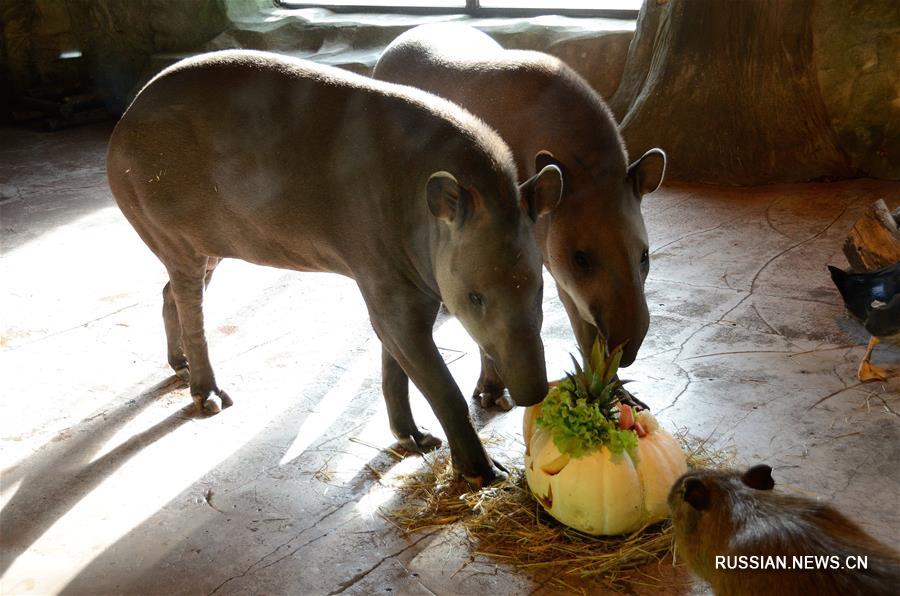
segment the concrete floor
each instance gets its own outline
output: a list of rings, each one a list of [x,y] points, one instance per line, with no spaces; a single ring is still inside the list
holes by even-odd
[[[452,528],[406,538],[378,514],[394,498],[369,469],[410,469],[422,461],[411,457],[398,464],[380,450],[392,444],[379,387],[379,347],[353,282],[333,275],[293,273],[226,261],[209,292],[207,330],[220,381],[237,405],[214,418],[198,419],[186,415],[191,398],[166,367],[160,307],[165,272],[116,209],[104,180],[104,153],[109,124],[50,134],[0,130],[0,216],[2,223],[0,334],[2,511],[0,525],[3,594],[238,594],[372,594],[550,593],[546,574],[533,577],[472,553],[462,533]],[[897,206],[900,184],[863,180],[830,184],[787,185],[748,189],[671,185],[644,200],[654,259],[647,290],[653,321],[639,360],[624,373],[669,428],[682,427],[735,454],[738,464],[771,463],[779,485],[835,503],[881,539],[900,547],[900,350],[879,346],[873,359],[896,373],[889,383],[858,385],[854,373],[867,338],[860,326],[846,317],[824,265],[845,265],[840,244],[862,209],[879,197]],[[464,393],[470,393],[479,369],[474,345],[455,320],[444,320],[434,332]],[[547,280],[544,329],[550,376],[562,375],[574,346],[561,305]],[[521,462],[520,412],[478,414],[485,433],[496,436],[491,452],[508,463]],[[645,571],[669,576],[669,592],[704,591],[667,562]],[[419,421],[440,431],[420,396],[415,397]]]

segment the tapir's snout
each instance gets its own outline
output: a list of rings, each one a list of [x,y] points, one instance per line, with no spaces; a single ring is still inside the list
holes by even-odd
[[[541,402],[546,396],[548,392],[548,384],[546,380],[546,373],[544,373],[545,380],[541,381],[535,381],[527,384],[511,382],[509,386],[510,395],[514,402],[519,406],[526,407],[535,405]]]
[[[641,301],[634,312],[606,318],[601,308],[592,308],[593,321],[600,335],[606,339],[609,349],[612,349],[620,345],[624,346],[620,366],[626,367],[632,364],[635,360],[649,327],[649,313],[645,303]]]
[[[539,336],[535,336],[531,341],[524,342],[511,342],[504,346],[498,346],[498,354],[493,357],[499,373],[507,386],[510,396],[516,405],[526,407],[540,403],[547,396],[548,386],[543,346]]]
[[[621,361],[619,366],[626,367],[632,364],[635,360],[643,338],[641,336],[640,341],[633,343],[630,342],[625,344]]]

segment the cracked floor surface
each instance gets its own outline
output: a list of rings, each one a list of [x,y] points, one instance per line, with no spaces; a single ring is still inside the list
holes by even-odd
[[[353,282],[333,275],[292,273],[235,262],[223,262],[207,298],[207,329],[218,376],[237,404],[219,416],[199,420],[186,415],[190,395],[166,368],[160,294],[166,273],[118,212],[104,182],[104,153],[109,124],[50,134],[0,130],[0,223],[2,227],[0,348],[2,477],[0,590],[5,594],[375,594],[551,593],[547,574],[532,576],[474,553],[458,527],[405,537],[378,513],[395,499],[373,471],[420,465],[418,457],[397,464],[383,449],[393,444],[379,390],[380,350]],[[780,185],[748,189],[672,184],[644,199],[653,257],[647,293],[653,320],[639,359],[624,375],[664,422],[733,452],[737,464],[770,463],[780,486],[834,503],[882,540],[900,547],[900,350],[881,345],[873,361],[894,371],[890,382],[859,385],[854,374],[868,337],[845,313],[824,266],[845,263],[839,246],[864,207],[880,197],[896,207],[900,183],[859,180],[829,184]],[[440,320],[434,335],[465,395],[472,391],[479,367],[476,348],[455,320]],[[544,330],[549,373],[560,377],[575,346],[548,277]],[[490,451],[511,465],[521,461],[520,413],[485,413],[472,405],[484,435],[494,435]],[[666,561],[643,572],[665,578],[670,593],[704,592],[683,569]],[[419,423],[440,431],[422,398],[414,396]]]

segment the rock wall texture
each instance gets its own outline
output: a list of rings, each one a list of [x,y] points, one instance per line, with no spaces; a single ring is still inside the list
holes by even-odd
[[[669,150],[671,178],[742,185],[861,175],[900,180],[900,3],[896,0],[768,0],[646,0],[635,32],[635,22],[546,16],[528,19],[474,19],[463,16],[346,15],[321,9],[287,10],[275,8],[270,0],[3,0],[0,4],[0,76],[11,83],[0,85],[0,100],[86,84],[102,96],[111,112],[120,113],[139,86],[162,68],[184,56],[203,51],[240,47],[277,51],[368,74],[385,45],[408,28],[437,19],[464,21],[488,33],[506,47],[544,51],[564,59],[609,101],[621,123],[632,154],[655,145]],[[60,57],[77,50],[81,57]]]
[[[5,85],[10,92],[20,93],[36,88],[45,88],[70,85],[79,81],[81,74],[76,61],[59,59],[62,52],[77,49],[79,45],[73,33],[66,4],[60,1],[34,0],[13,0],[0,3],[0,27],[2,31],[3,65],[10,85]]]
[[[463,22],[482,30],[507,48],[543,51],[559,57],[568,63],[605,97],[612,94],[619,83],[629,42],[633,34],[634,22],[626,20],[570,18],[551,16],[531,18],[470,18],[462,15],[420,16],[361,14],[336,14],[320,9],[289,11],[252,12],[245,9],[231,12],[232,25],[207,45],[205,49],[250,48],[283,52],[368,74],[385,46],[406,30],[420,24],[437,20]]]
[[[286,53],[364,73],[370,72],[382,49],[404,30],[435,19],[465,21],[486,31],[507,47],[547,51],[569,62],[605,95],[615,91],[635,22],[605,19],[575,19],[550,16],[525,19],[473,19],[462,15],[426,16],[338,14],[322,9],[286,10],[275,8],[270,0],[6,0],[0,4],[0,72],[7,71],[12,95],[39,94],[58,88],[70,88],[86,82],[104,97],[113,113],[122,111],[138,86],[162,68],[188,54],[227,48],[252,48]],[[75,59],[60,59],[62,52],[78,50],[84,55]]]
[[[895,0],[819,0],[811,3],[792,0],[744,0],[738,3],[715,0],[645,0],[626,62],[622,82],[610,102],[630,149],[636,154],[657,145],[669,152],[669,174],[676,179],[742,185],[862,176],[900,179],[900,4]]]
[[[2,44],[11,90],[18,95],[43,95],[58,89],[87,84],[105,98],[111,110],[122,111],[128,93],[152,55],[161,52],[177,52],[195,49],[225,29],[228,23],[224,0],[6,0],[0,4],[0,22],[2,26]]]
[[[825,176],[846,177],[852,172],[834,137],[814,74],[810,2],[760,0],[726,3],[715,0],[646,0],[625,68],[625,80],[610,102],[630,151],[637,155],[657,145],[669,153],[668,169],[673,178],[741,185],[783,181],[804,180]]]
[[[812,13],[812,22],[816,75],[829,118],[839,144],[847,155],[853,168],[872,177],[900,179],[900,3],[895,0],[817,0]]]

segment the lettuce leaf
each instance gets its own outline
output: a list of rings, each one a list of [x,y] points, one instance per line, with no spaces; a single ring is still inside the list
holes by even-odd
[[[537,426],[550,431],[555,445],[559,451],[575,458],[582,458],[606,446],[615,455],[627,452],[635,462],[637,457],[638,436],[634,431],[618,429],[618,420],[607,418],[603,413],[598,402],[584,399],[571,379],[566,379],[551,390],[541,405],[541,412],[536,421]]]

